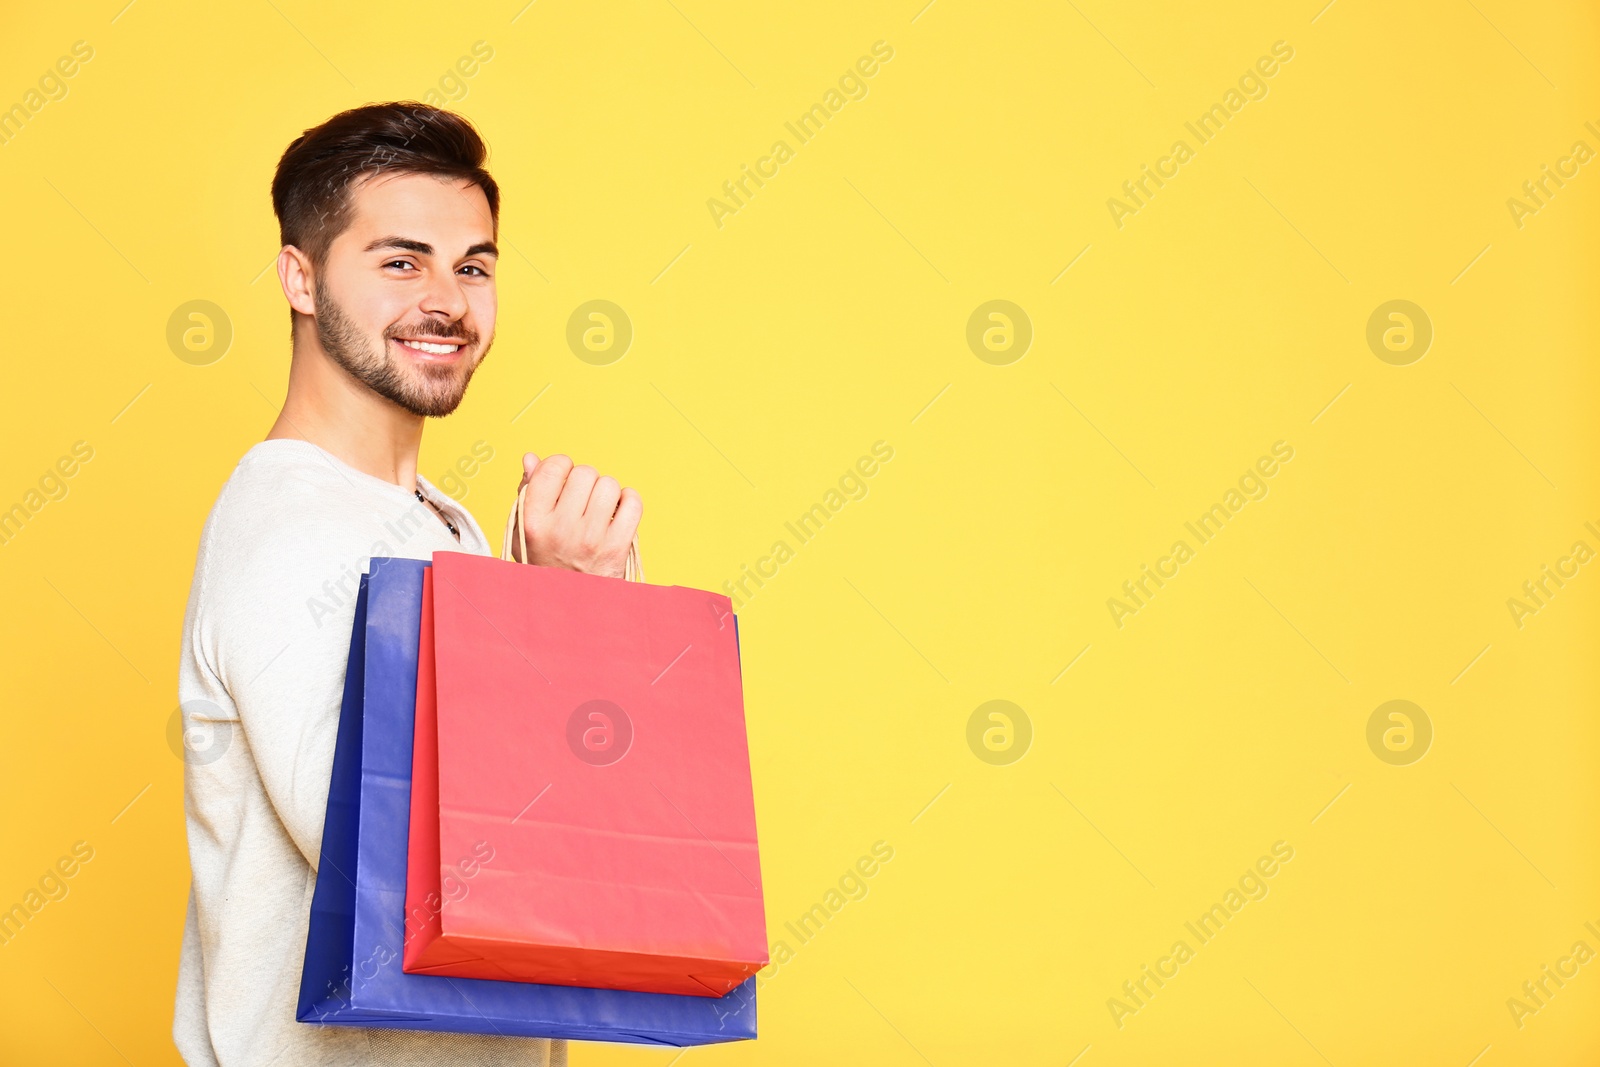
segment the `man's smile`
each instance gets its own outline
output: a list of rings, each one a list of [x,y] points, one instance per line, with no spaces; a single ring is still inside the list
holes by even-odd
[[[457,340],[434,340],[422,338],[394,338],[394,340],[416,358],[429,362],[452,362],[458,359],[466,344]]]

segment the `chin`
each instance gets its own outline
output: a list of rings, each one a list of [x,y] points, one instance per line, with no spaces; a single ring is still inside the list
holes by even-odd
[[[463,401],[471,373],[471,369],[449,368],[450,373],[437,373],[447,368],[428,368],[410,391],[409,403],[403,405],[415,413],[428,417],[443,417],[452,414]]]

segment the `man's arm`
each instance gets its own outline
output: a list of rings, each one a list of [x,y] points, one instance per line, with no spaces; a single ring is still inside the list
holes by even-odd
[[[233,721],[212,728],[219,739],[226,732],[226,751],[189,761],[195,778],[247,794],[255,778],[295,848],[314,870],[318,865],[334,742],[337,733],[356,593],[365,560],[351,536],[340,537],[326,527],[282,530],[233,551],[219,545],[218,558],[210,561],[206,594],[200,598],[193,637],[195,669],[183,678],[182,700],[202,699]],[[214,714],[202,706],[195,709],[201,715]]]

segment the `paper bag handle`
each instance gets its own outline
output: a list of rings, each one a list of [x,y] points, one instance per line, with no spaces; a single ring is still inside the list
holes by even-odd
[[[530,557],[530,547],[527,539],[525,511],[528,485],[525,483],[519,487],[515,505],[508,518],[500,559],[507,561],[513,561],[513,547],[520,539],[522,547],[522,558],[525,562]],[[644,577],[640,558],[637,533],[630,544],[625,567],[624,579],[628,581],[644,582]]]

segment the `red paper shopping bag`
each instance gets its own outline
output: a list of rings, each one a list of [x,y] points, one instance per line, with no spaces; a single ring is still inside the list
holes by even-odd
[[[735,624],[728,597],[692,588],[656,586],[460,553],[439,552],[425,580],[417,697],[404,971],[416,973],[721,997],[767,963],[764,913]]]

